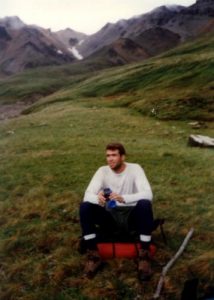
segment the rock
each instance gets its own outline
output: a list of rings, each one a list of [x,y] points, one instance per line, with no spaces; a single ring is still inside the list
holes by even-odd
[[[194,129],[207,128],[207,126],[204,122],[200,121],[195,121],[197,122],[190,122],[189,125]]]
[[[214,147],[214,138],[208,137],[209,136],[197,135],[190,135],[188,140],[188,144],[189,146],[202,147]]]

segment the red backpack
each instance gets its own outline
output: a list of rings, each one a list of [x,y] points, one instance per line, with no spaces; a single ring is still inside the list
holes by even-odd
[[[137,257],[140,249],[141,249],[141,245],[139,241],[136,236],[137,235],[127,235],[129,236],[118,235],[110,237],[111,238],[101,235],[103,234],[97,234],[98,238],[97,247],[100,255],[103,259],[120,258],[133,258]],[[163,240],[167,245],[166,237],[163,229],[163,225],[165,221],[164,219],[155,219],[154,222],[153,231],[160,227],[161,232]],[[86,250],[83,237],[82,239],[81,237],[79,244],[78,251],[82,254],[86,253]],[[153,258],[155,254],[157,249],[156,245],[152,242],[149,249],[150,253],[150,254]]]

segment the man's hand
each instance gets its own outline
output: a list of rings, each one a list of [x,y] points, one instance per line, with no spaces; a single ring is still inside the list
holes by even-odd
[[[122,196],[116,193],[112,192],[110,195],[110,199],[112,200],[113,199],[121,203],[125,203],[125,202]]]
[[[100,191],[98,194],[98,201],[99,205],[103,206],[104,208],[106,201],[106,199],[105,199],[103,191]]]

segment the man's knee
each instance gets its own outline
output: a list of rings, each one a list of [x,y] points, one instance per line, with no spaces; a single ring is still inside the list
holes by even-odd
[[[152,203],[151,201],[146,199],[143,199],[138,201],[136,206],[138,207],[136,208],[143,209],[145,210],[146,209],[151,209],[152,207]]]
[[[89,210],[90,212],[92,208],[93,209],[94,206],[95,205],[89,202],[82,202],[80,205],[80,214],[86,214],[84,213],[88,214]]]

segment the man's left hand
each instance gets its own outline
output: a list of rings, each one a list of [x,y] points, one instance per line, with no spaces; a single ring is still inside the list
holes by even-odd
[[[125,203],[125,202],[122,196],[116,193],[112,192],[110,195],[110,199],[112,200],[113,199],[121,203]]]

